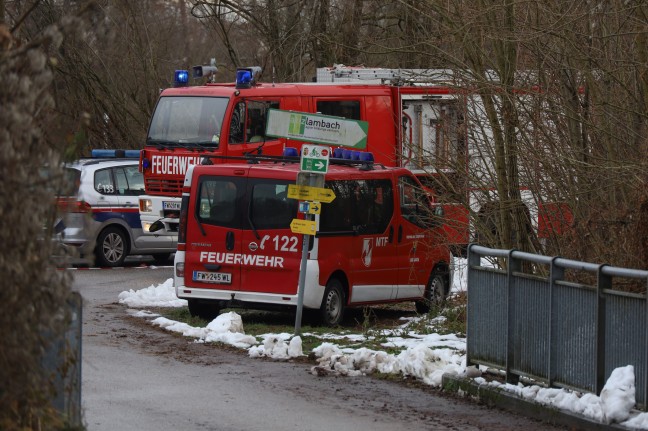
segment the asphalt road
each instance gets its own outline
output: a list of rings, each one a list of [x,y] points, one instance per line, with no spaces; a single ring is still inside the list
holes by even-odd
[[[171,277],[171,267],[143,268],[136,262],[129,268],[105,270],[76,270],[74,286],[84,297],[83,324],[82,400],[85,423],[89,431],[104,430],[173,431],[210,430],[236,431],[251,430],[421,430],[555,430],[559,428],[495,409],[490,409],[468,400],[425,387],[369,377],[319,377],[310,373],[311,364],[307,361],[281,362],[248,358],[244,351],[212,345],[195,343],[191,340],[159,329],[142,319],[129,316],[126,307],[116,302],[120,291],[143,288],[160,283]]]

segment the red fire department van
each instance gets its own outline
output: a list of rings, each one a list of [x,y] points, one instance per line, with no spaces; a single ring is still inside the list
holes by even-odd
[[[418,312],[427,312],[431,302],[446,296],[450,287],[450,255],[441,220],[423,186],[409,170],[370,163],[331,160],[331,165],[325,177],[325,186],[335,193],[333,202],[321,204],[321,213],[315,216],[317,234],[311,237],[305,275],[304,308],[316,312],[324,324],[335,325],[342,321],[346,307],[392,302],[415,301]],[[177,252],[175,259],[175,283],[177,297],[188,300],[190,314],[212,319],[222,307],[296,308],[302,248],[302,236],[291,231],[290,225],[294,218],[305,218],[299,211],[299,201],[287,197],[288,185],[296,183],[300,167],[298,157],[280,157],[274,161],[249,164],[225,163],[189,166],[184,182]]]

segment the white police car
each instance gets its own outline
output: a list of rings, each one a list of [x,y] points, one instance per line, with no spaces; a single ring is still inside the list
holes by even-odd
[[[121,266],[128,255],[151,255],[159,262],[166,261],[176,249],[177,239],[168,235],[143,235],[139,214],[139,205],[138,196],[144,193],[144,179],[138,168],[139,150],[93,150],[91,158],[81,159],[65,166],[65,174],[73,189],[64,196],[59,196],[58,201],[65,229],[62,235],[62,241],[65,247],[74,249],[75,261],[94,263],[101,267]]]

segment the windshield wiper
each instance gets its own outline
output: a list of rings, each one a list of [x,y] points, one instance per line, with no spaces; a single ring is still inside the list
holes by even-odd
[[[195,146],[202,148],[213,148],[215,149],[219,147],[218,143],[210,141],[202,141],[198,142],[191,142],[190,145]]]
[[[155,146],[159,149],[165,148],[169,148],[182,147],[183,145],[179,143],[174,141],[160,140],[148,138],[147,141],[147,145],[151,145]]]

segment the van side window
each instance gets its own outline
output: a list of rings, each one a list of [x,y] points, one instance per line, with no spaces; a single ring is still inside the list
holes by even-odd
[[[238,187],[236,182],[230,179],[223,177],[212,178],[207,177],[201,181],[199,186],[198,217],[202,223],[234,228],[240,227],[240,217],[237,216],[237,201]]]
[[[327,100],[320,100],[316,102],[316,111],[321,114],[341,117],[358,120],[361,120],[360,101],[356,100],[333,101]]]
[[[431,217],[432,215],[428,197],[420,185],[411,178],[406,176],[401,176],[399,179],[400,203],[401,212],[404,218],[410,222],[420,227],[425,228],[430,227]]]
[[[385,232],[393,216],[393,195],[392,184],[389,179],[383,180],[344,180],[328,182],[326,186],[333,190],[336,196],[333,202],[323,205],[320,221],[320,232],[338,233],[377,234]]]
[[[240,101],[234,108],[230,124],[229,144],[235,144],[263,142],[269,139],[277,139],[275,138],[267,138],[265,134],[268,112],[269,109],[279,109],[279,101],[260,101],[251,100],[247,101]]]
[[[287,199],[288,182],[283,183],[271,182],[261,182],[251,186],[252,188],[252,201],[250,207],[250,219],[255,229],[288,229],[292,220],[297,217],[298,203],[297,199]]]

